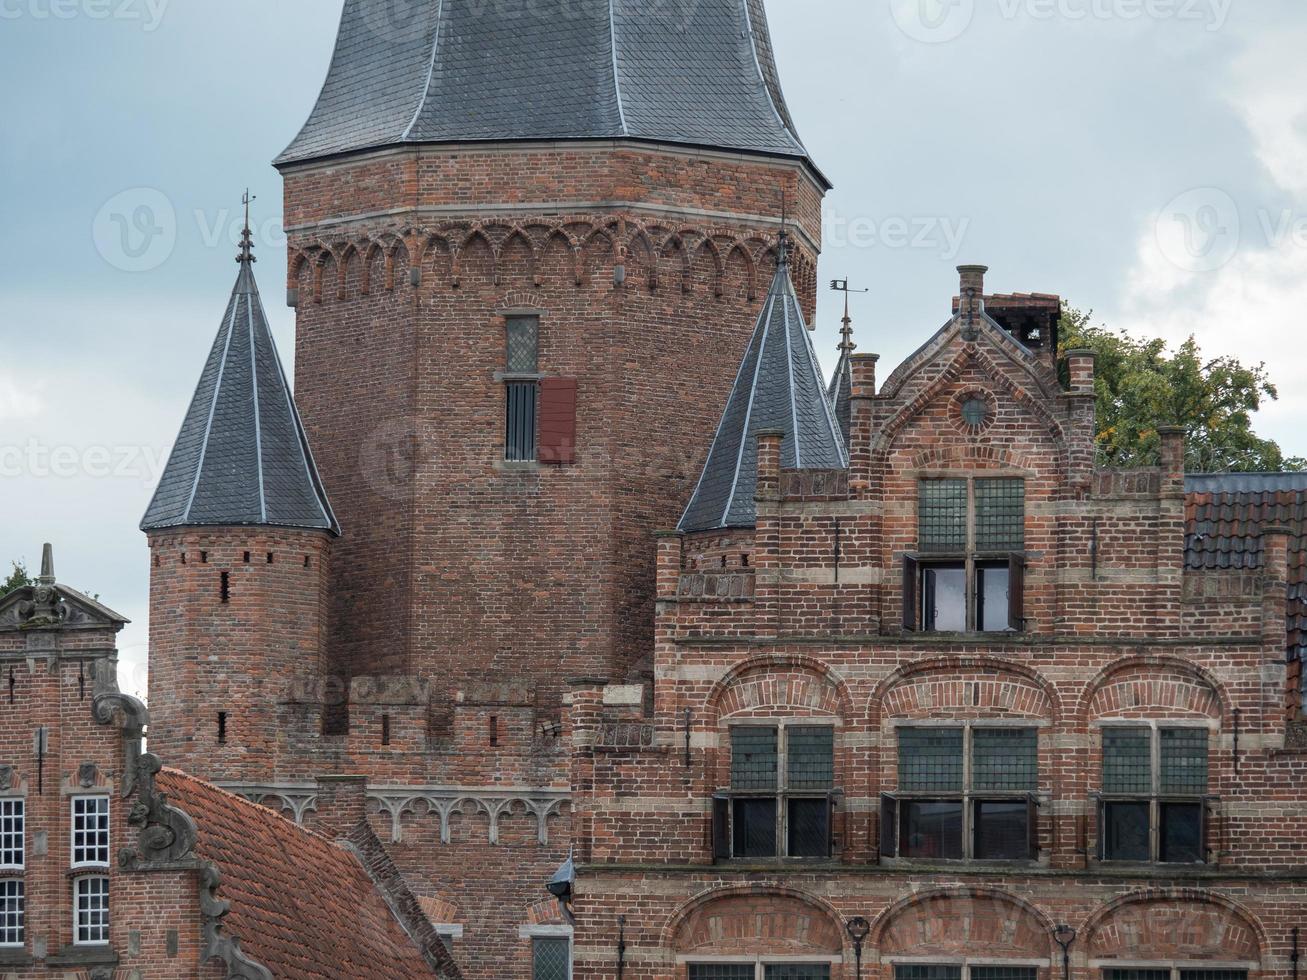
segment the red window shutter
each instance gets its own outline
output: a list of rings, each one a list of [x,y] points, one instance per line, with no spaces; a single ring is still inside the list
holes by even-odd
[[[538,460],[543,464],[573,464],[576,460],[576,426],[577,382],[576,378],[543,378],[540,383]]]

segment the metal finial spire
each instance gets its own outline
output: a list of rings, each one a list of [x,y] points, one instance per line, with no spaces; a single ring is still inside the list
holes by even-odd
[[[841,337],[841,342],[838,349],[842,351],[852,352],[857,346],[852,342],[852,321],[850,313],[849,298],[849,293],[868,293],[869,289],[851,289],[848,279],[831,281],[831,290],[844,293],[844,315],[842,320]]]
[[[250,222],[250,203],[258,198],[255,196],[251,196],[247,187],[242,200],[244,207],[244,225],[240,248],[240,253],[237,258],[237,263],[246,264],[256,262],[257,258],[252,253],[253,246]]]

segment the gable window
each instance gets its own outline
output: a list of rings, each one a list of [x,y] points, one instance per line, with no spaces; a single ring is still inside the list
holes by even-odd
[[[954,478],[920,480],[918,490],[918,552],[904,559],[903,624],[905,629],[933,632],[1014,632],[1024,628],[1024,566],[1025,480],[1020,478]]]
[[[0,868],[7,870],[22,870],[25,866],[25,800],[14,798],[0,800]]]
[[[103,875],[77,878],[74,883],[74,933],[76,945],[99,945],[109,943],[109,879]]]
[[[539,388],[539,317],[532,315],[507,316],[505,384],[506,388],[506,413],[505,458],[509,461],[535,461],[537,457],[537,423]]]
[[[1038,786],[1038,736],[1035,728],[997,727],[970,725],[949,727],[902,726],[898,729],[898,792],[881,796],[881,850],[884,857],[956,860],[1036,860],[1038,856],[1037,794]]]
[[[532,980],[569,980],[571,968],[571,940],[564,937],[537,937],[532,940]]]
[[[1102,733],[1102,787],[1099,808],[1099,855],[1102,860],[1169,863],[1202,863],[1206,861],[1208,764],[1208,732],[1205,728],[1128,725],[1105,726]]]
[[[72,867],[101,866],[107,867],[110,862],[109,829],[109,798],[101,796],[74,797],[72,801]]]
[[[832,816],[834,793],[833,727],[829,725],[782,724],[765,726],[743,725],[731,727],[731,790],[714,798],[714,853],[716,858],[829,858],[833,852]]]

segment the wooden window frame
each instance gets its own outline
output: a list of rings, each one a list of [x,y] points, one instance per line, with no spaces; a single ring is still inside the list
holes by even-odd
[[[1211,752],[1215,729],[1207,722],[1149,719],[1111,719],[1096,722],[1099,755],[1098,778],[1099,789],[1090,795],[1096,800],[1097,837],[1096,856],[1100,863],[1113,866],[1197,867],[1213,865],[1211,809],[1220,801],[1220,796],[1207,792],[1200,794],[1183,794],[1161,791],[1161,731],[1180,729],[1208,731],[1208,787],[1210,791],[1212,771]],[[1103,790],[1104,732],[1108,729],[1148,729],[1150,744],[1150,791],[1146,793],[1108,793]],[[1149,856],[1147,860],[1107,858],[1106,853],[1106,816],[1108,804],[1147,804],[1149,808]],[[1199,849],[1204,858],[1197,862],[1161,861],[1162,812],[1165,804],[1199,805],[1200,809]]]
[[[826,862],[834,858],[836,852],[838,803],[842,794],[835,786],[838,725],[831,719],[788,718],[784,719],[743,719],[727,721],[726,728],[728,754],[733,751],[732,730],[738,728],[764,728],[777,730],[776,767],[776,787],[769,790],[727,789],[713,795],[713,853],[715,861],[810,863]],[[832,754],[832,785],[826,791],[794,789],[789,787],[789,728],[823,728],[831,730]],[[776,853],[769,856],[736,856],[734,852],[735,836],[735,802],[744,799],[774,800],[776,804],[775,833]],[[825,799],[827,806],[827,854],[819,857],[789,855],[789,805],[792,800],[814,800]]]
[[[962,566],[965,582],[964,589],[965,613],[962,633],[984,635],[1024,632],[1026,627],[1024,595],[1026,555],[1023,529],[1022,549],[1018,551],[979,551],[977,545],[977,483],[989,480],[1020,480],[1023,484],[1023,522],[1026,515],[1025,474],[1007,474],[979,475],[971,473],[964,475],[924,475],[917,478],[917,509],[918,545],[920,541],[921,511],[921,484],[939,480],[954,480],[966,483],[965,548],[961,551],[919,551],[905,554],[903,568],[903,626],[906,631],[929,633],[942,632],[926,628],[931,616],[925,606],[927,595],[923,574],[930,568]],[[1005,562],[1009,573],[1007,629],[984,631],[980,628],[980,601],[981,570],[987,567],[1001,567]]]
[[[1040,863],[1038,812],[1042,804],[1038,787],[1041,724],[1032,719],[1024,723],[1003,722],[997,724],[987,719],[956,722],[910,722],[895,724],[895,759],[896,785],[902,784],[899,769],[899,732],[905,729],[959,729],[963,730],[962,749],[962,789],[956,793],[943,790],[897,790],[881,794],[880,823],[880,857],[898,862],[1029,866]],[[1030,730],[1035,732],[1036,750],[1036,788],[1032,790],[976,790],[973,785],[974,753],[974,732],[981,729]],[[942,858],[902,856],[902,836],[904,832],[904,804],[916,802],[955,802],[960,803],[962,819],[962,856],[958,858]],[[1028,856],[1024,858],[976,858],[976,804],[986,802],[1027,803]]]

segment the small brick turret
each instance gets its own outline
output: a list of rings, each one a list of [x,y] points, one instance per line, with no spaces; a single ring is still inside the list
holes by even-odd
[[[324,654],[329,550],[338,528],[316,471],[268,326],[252,271],[253,257],[247,228],[240,258],[241,270],[223,322],[163,478],[141,527],[149,536],[152,555],[150,663],[151,747],[175,765],[207,778],[267,780],[271,775],[278,735],[277,712],[297,676],[320,674]]]

